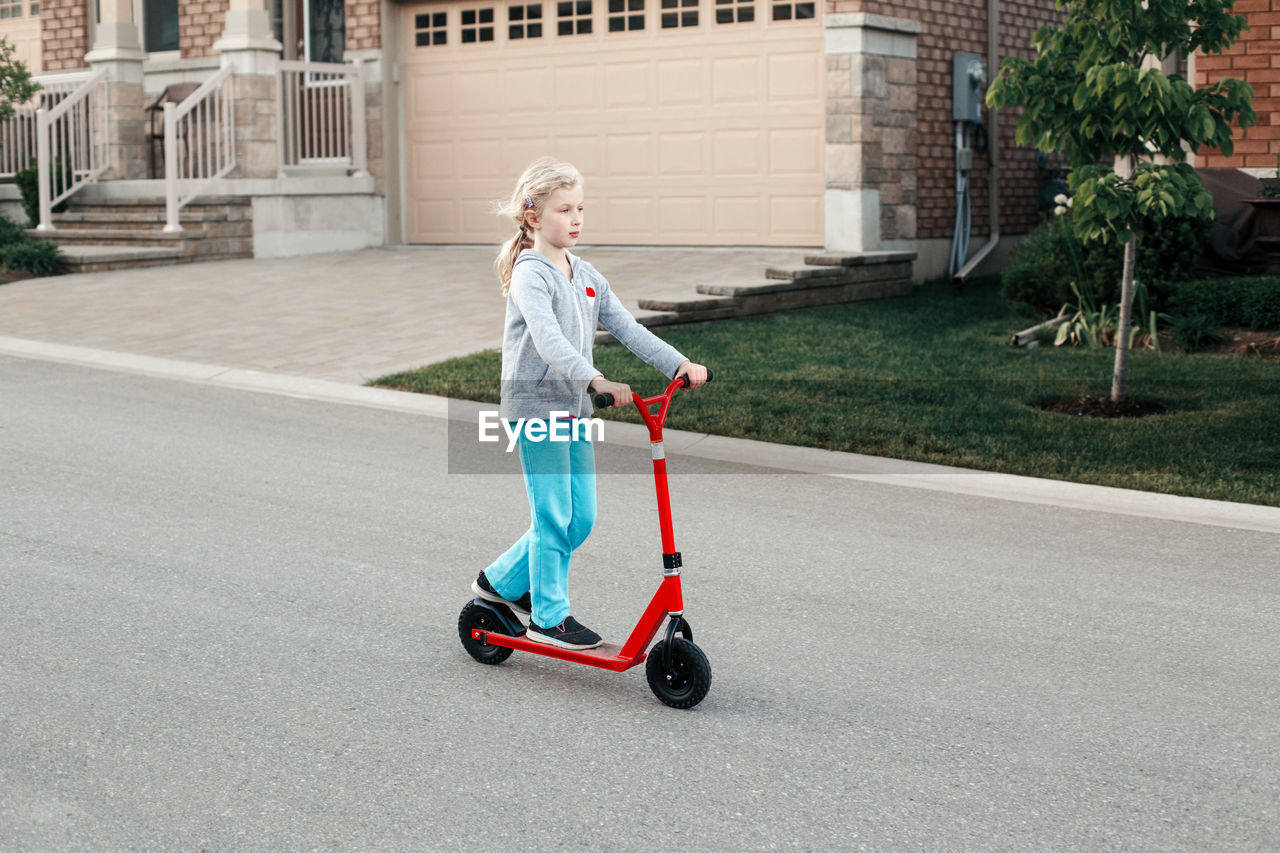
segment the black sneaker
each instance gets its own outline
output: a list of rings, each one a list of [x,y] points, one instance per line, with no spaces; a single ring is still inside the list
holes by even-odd
[[[581,625],[571,615],[556,627],[543,628],[531,621],[526,636],[529,640],[572,650],[584,650],[599,647],[603,642],[599,635]]]
[[[487,580],[483,570],[471,586],[472,592],[479,597],[490,602],[507,606],[517,613],[527,616],[531,613],[531,597],[528,591],[515,601],[505,599],[494,590]]]

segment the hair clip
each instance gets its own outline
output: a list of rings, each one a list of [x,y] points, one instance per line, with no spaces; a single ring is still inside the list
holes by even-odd
[[[532,208],[534,206],[530,196],[526,194],[525,199],[525,205],[526,209]]]

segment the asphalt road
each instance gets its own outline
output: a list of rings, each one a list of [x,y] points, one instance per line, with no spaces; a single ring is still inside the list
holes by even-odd
[[[1280,846],[1280,537],[1274,534],[1000,500],[683,458],[669,461],[688,616],[715,673],[709,697],[693,711],[669,710],[652,697],[641,670],[616,674],[518,653],[498,668],[475,664],[460,647],[455,623],[472,577],[525,528],[528,513],[517,475],[449,474],[444,421],[430,417],[0,357],[0,848],[8,850],[748,850],[1273,850]],[[600,524],[575,561],[574,615],[614,640],[626,635],[657,583],[661,567],[650,479],[645,451],[601,445]]]

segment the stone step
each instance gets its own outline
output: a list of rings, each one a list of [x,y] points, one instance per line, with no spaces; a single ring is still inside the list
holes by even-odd
[[[113,269],[136,268],[177,264],[184,261],[183,253],[179,247],[155,247],[81,244],[59,247],[68,273],[93,272]]]
[[[696,287],[697,293],[710,296],[742,297],[793,291],[842,287],[853,284],[911,278],[911,261],[895,261],[895,262],[853,267],[838,266],[807,268],[802,269],[823,269],[829,271],[824,275],[783,275],[784,270],[790,272],[792,268],[769,268],[766,281],[737,284],[701,284]]]
[[[837,279],[847,277],[848,271],[842,266],[813,266],[806,265],[802,266],[768,267],[765,272],[766,278],[775,280],[815,282],[822,279]]]
[[[77,209],[53,215],[54,227],[67,227],[90,228],[130,225],[151,226],[162,229],[168,218],[164,208],[148,209]],[[184,209],[179,212],[179,223],[227,222],[243,218],[238,211],[232,211],[225,208],[201,208],[192,210]]]
[[[917,253],[908,251],[884,251],[880,252],[868,252],[853,254],[817,254],[804,257],[805,265],[822,266],[842,266],[846,267],[914,261],[917,257]]]
[[[162,197],[124,198],[98,197],[83,198],[78,196],[71,199],[70,204],[73,209],[101,208],[110,209],[153,208],[166,209],[166,200]],[[184,209],[207,207],[247,207],[252,205],[252,199],[244,196],[211,196],[201,195],[187,204]]]
[[[734,307],[733,298],[715,296],[700,298],[696,297],[672,299],[668,298],[654,299],[639,298],[638,303],[642,309],[660,312],[673,312],[683,315],[689,312],[704,312]]]
[[[55,228],[46,230],[29,229],[25,232],[28,237],[46,240],[62,245],[177,245],[186,240],[200,240],[206,235],[203,228],[185,228],[180,232],[166,232],[157,228]]]

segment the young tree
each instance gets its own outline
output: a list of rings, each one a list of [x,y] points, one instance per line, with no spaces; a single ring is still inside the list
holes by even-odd
[[[1233,121],[1246,128],[1255,121],[1249,85],[1228,77],[1205,89],[1195,89],[1178,74],[1166,75],[1160,66],[1171,57],[1220,52],[1230,46],[1246,26],[1245,18],[1230,13],[1235,0],[1057,0],[1066,17],[1061,27],[1042,27],[1032,39],[1038,55],[1034,59],[1006,58],[986,98],[990,107],[1026,106],[1017,124],[1016,142],[1069,156],[1072,168],[1069,184],[1074,199],[1073,216],[1077,235],[1083,240],[1118,241],[1125,244],[1121,300],[1111,400],[1124,398],[1127,377],[1136,247],[1144,225],[1172,216],[1213,218],[1212,198],[1186,160],[1186,152],[1209,146],[1231,156]]]
[[[14,46],[0,36],[0,119],[7,118],[15,114],[15,106],[28,102],[41,87],[32,80],[30,72],[25,63],[13,60]]]

